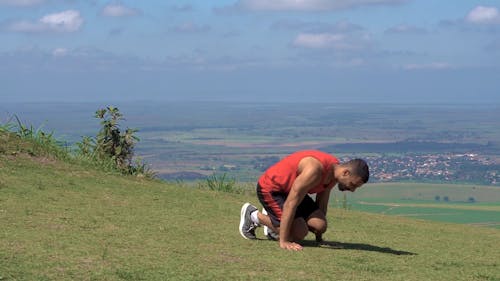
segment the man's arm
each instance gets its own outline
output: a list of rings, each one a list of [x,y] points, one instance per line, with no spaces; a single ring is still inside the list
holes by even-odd
[[[319,208],[323,213],[326,216],[329,199],[331,191],[333,187],[328,187],[322,192],[317,194],[316,197],[316,202]],[[316,240],[317,242],[321,242],[323,241],[322,234],[316,234]]]
[[[323,192],[317,194],[316,197],[316,202],[319,207],[319,208],[324,214],[326,216],[329,199],[331,190],[332,190],[332,187],[328,187],[330,188],[326,188]]]
[[[322,175],[322,170],[321,163],[317,160],[313,158],[303,158],[299,164],[299,174],[295,180],[285,202],[284,202],[280,228],[280,247],[284,249],[295,250],[300,250],[303,248],[299,244],[292,242],[291,232],[297,206],[298,206],[310,189],[317,185],[321,181]]]

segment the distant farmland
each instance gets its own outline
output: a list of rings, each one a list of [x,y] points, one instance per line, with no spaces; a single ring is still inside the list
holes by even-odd
[[[355,193],[347,195],[348,201],[347,206],[352,209],[375,213],[399,216],[420,219],[467,224],[500,228],[500,192],[500,188],[484,186],[440,184],[394,183],[370,184],[360,189]],[[333,203],[339,202],[343,195],[335,191]]]

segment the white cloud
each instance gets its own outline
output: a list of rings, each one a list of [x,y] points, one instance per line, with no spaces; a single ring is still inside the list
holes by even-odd
[[[44,2],[44,0],[0,0],[0,5],[16,6],[23,7],[27,7],[34,6],[40,4]]]
[[[292,44],[297,47],[311,48],[315,49],[330,48],[338,46],[344,42],[344,36],[340,34],[320,33],[315,34],[309,33],[300,33],[294,40]]]
[[[65,48],[57,48],[52,51],[52,55],[55,57],[63,57],[67,55],[68,55],[68,50]]]
[[[385,33],[392,34],[402,34],[407,33],[407,34],[411,33],[416,34],[421,34],[426,33],[426,30],[422,28],[415,26],[403,24],[401,24],[390,28],[385,31]]]
[[[58,13],[55,13],[46,15],[41,18],[36,22],[26,21],[20,21],[14,22],[7,26],[7,29],[11,31],[18,32],[36,33],[41,32],[74,32],[79,30],[83,24],[84,21],[79,12],[75,10],[69,10]]]
[[[43,17],[38,21],[46,26],[51,30],[63,32],[73,32],[79,30],[83,23],[83,19],[78,11],[74,10],[69,10],[58,13],[50,14]]]
[[[423,64],[408,64],[403,66],[403,69],[408,70],[439,70],[450,69],[454,67],[450,64],[445,62],[431,62],[433,63]]]
[[[358,52],[363,50],[367,50],[370,46],[371,39],[369,35],[364,33],[360,34],[334,33],[330,33],[326,32],[322,33],[308,33],[307,32],[298,34],[292,42],[291,45],[295,47],[320,50],[321,49],[332,49],[336,51],[345,52]]]
[[[105,16],[112,17],[122,17],[135,16],[140,14],[140,10],[132,8],[125,6],[121,4],[107,4],[103,9],[101,13]]]
[[[353,8],[362,6],[377,5],[391,5],[406,2],[406,0],[335,0],[337,1],[329,0],[275,0],[271,1],[267,0],[239,0],[233,5],[222,9],[222,11],[228,9],[237,10],[239,9],[255,11],[325,11],[345,9]]]
[[[275,21],[271,26],[271,29],[288,30],[297,30],[306,32],[311,33],[319,33],[324,32],[335,33],[354,32],[363,30],[363,27],[349,22],[344,20],[343,21],[339,21],[333,24],[332,23],[320,22],[314,21],[314,22],[298,20],[292,20],[287,19]]]
[[[208,25],[199,25],[195,23],[190,22],[186,22],[179,25],[170,28],[171,31],[181,33],[202,33],[210,31],[211,27]]]
[[[194,9],[192,5],[186,4],[184,5],[175,5],[171,6],[171,9],[176,12],[192,12]]]
[[[262,0],[242,0],[238,2],[241,6],[250,10],[270,10],[274,11],[285,10],[300,10],[305,11],[324,10],[329,8],[329,1],[319,0],[276,0],[272,1]]]
[[[465,18],[466,21],[473,24],[500,24],[500,15],[499,10],[495,7],[477,6],[469,12]]]

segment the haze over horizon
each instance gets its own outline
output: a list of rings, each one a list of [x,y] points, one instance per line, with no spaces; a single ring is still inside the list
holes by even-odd
[[[273,1],[254,0],[188,1],[146,1],[0,0],[0,82],[2,86],[0,97],[3,102],[41,102],[156,101],[337,102],[446,103],[500,103],[500,1],[341,0],[337,1],[320,0],[302,1],[283,0]]]

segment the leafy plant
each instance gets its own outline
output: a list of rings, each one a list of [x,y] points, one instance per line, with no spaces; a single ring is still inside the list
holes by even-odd
[[[237,187],[236,184],[236,180],[233,178],[230,179],[226,178],[226,173],[222,174],[224,175],[218,175],[214,174],[208,177],[207,176],[206,182],[207,186],[210,190],[223,192],[234,193],[242,193],[242,189]]]
[[[112,107],[108,107],[105,109],[100,109],[96,111],[95,117],[101,119],[101,130],[99,131],[95,140],[95,152],[99,158],[109,158],[113,160],[119,169],[126,170],[132,166],[132,159],[134,152],[133,150],[136,143],[139,139],[134,135],[138,130],[127,128],[123,134],[121,131],[118,122],[123,119],[123,115],[120,113],[118,108]]]
[[[118,108],[110,106],[102,109],[98,109],[95,113],[95,117],[100,119],[101,128],[95,138],[86,136],[82,138],[81,142],[77,143],[80,155],[95,161],[108,168],[115,168],[124,174],[141,175],[150,178],[154,178],[155,174],[150,168],[139,159],[133,159],[134,153],[134,146],[140,139],[134,134],[139,130],[127,128],[123,133],[120,128],[119,121],[123,120],[123,116],[120,112]]]

